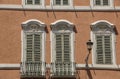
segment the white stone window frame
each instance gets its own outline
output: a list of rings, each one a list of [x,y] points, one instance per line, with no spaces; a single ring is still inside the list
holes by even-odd
[[[26,0],[22,0],[22,6],[25,8],[40,8],[45,6],[45,0],[41,0],[41,4],[40,5],[30,4],[26,4]]]
[[[72,7],[73,5],[73,0],[68,0],[69,2],[68,3],[70,4],[66,5],[56,5],[54,4],[54,0],[50,0],[50,3],[51,7],[55,6],[53,7],[60,9],[58,8],[63,8],[64,7],[65,9],[65,6],[67,10],[68,7]]]
[[[69,28],[69,30],[64,32],[65,33],[70,33],[71,38],[70,43],[71,41],[71,56],[70,54],[71,58],[71,62],[74,62],[74,42],[75,38],[74,35],[75,37],[73,27],[74,27],[73,23],[70,22],[66,20],[59,20],[51,24],[52,32],[51,30],[50,35],[51,39],[50,37],[51,43],[51,62],[55,62],[56,58],[55,60],[56,57],[55,52],[55,44],[54,39],[55,33],[63,33],[61,30],[60,32],[56,30],[53,30],[54,28],[60,24],[66,24]]]
[[[95,0],[90,0],[90,7],[96,9],[105,9],[106,8],[107,9],[115,7],[114,6],[114,1],[112,0],[109,1],[109,5],[107,6],[108,5],[104,6],[100,5],[100,6],[95,5]]]
[[[45,27],[46,25],[42,22],[38,20],[34,19],[33,19],[26,21],[21,24],[22,28],[21,35],[21,42],[22,48],[21,46],[22,49],[21,62],[25,62],[26,60],[26,50],[25,52],[26,48],[26,43],[25,32],[31,33],[34,31],[27,30],[26,27],[30,27],[27,25],[32,24],[36,24],[40,26],[38,27],[42,30],[35,31],[38,33],[42,33],[42,50],[41,61],[44,62],[45,62],[45,44],[46,36]]]
[[[116,43],[115,45],[116,41],[116,38],[115,31],[112,31],[111,37],[112,39],[112,61],[113,63],[109,65],[105,64],[97,64],[96,61],[96,56],[95,58],[96,54],[96,53],[95,49],[96,51],[95,47],[96,49],[95,45],[96,47],[95,42],[95,35],[93,31],[91,30],[91,35],[90,33],[91,37],[91,41],[93,42],[92,52],[91,50],[92,54],[91,52],[92,56],[92,65],[95,67],[116,67],[117,66],[116,61],[116,52],[115,47],[116,49]],[[104,24],[110,27],[110,28],[114,28],[115,25],[105,20],[100,20],[98,21],[97,21],[91,24],[91,29],[94,27],[95,27],[100,24]]]

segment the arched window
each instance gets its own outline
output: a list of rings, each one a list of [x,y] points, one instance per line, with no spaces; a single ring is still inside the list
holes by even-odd
[[[108,22],[108,21],[100,20],[102,21],[98,21],[94,23],[91,25],[92,31],[92,41],[94,42],[93,49],[93,60],[94,64],[103,65],[115,65],[116,61],[115,63],[115,36],[114,25]]]
[[[23,74],[21,75],[26,76],[26,75],[30,76],[35,76],[35,77],[40,75],[44,75],[46,73],[42,72],[45,70],[45,58],[44,60],[45,56],[45,24],[37,20],[36,20],[32,19],[34,20],[29,20],[25,22],[22,23],[22,48],[23,49],[22,54],[22,66]],[[31,74],[33,73],[37,73],[35,75]]]
[[[52,43],[51,41],[52,47],[51,45],[52,49],[52,53],[51,57],[52,55],[51,59],[52,57],[52,62],[54,66],[53,66],[55,70],[53,75],[62,76],[63,72],[64,73],[68,73],[63,75],[66,76],[73,76],[74,74],[75,69],[74,68],[74,34],[73,27],[74,25],[68,21],[66,20],[60,20],[58,21],[57,21],[53,23],[52,22],[51,29],[52,27],[51,35],[52,39],[51,37]],[[62,73],[60,73],[61,71]],[[73,73],[70,73],[71,72]]]

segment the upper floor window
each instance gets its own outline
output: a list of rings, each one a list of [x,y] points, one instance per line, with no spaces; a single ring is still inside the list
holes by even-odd
[[[94,46],[93,50],[94,54],[93,56],[95,58],[93,59],[94,61],[93,60],[94,64],[102,65],[100,64],[105,65],[114,65],[115,63],[115,33],[113,28],[113,24],[108,23],[110,22],[105,21],[101,21],[99,22],[95,23],[97,24],[92,24],[92,32],[93,36],[91,37],[94,39],[92,39],[94,43],[93,47]]]
[[[44,73],[45,69],[45,45],[44,46],[45,42],[45,24],[37,20],[30,20],[28,21],[27,21],[23,23],[22,24],[22,30],[23,28],[22,35],[22,39],[23,37],[22,42],[22,65],[21,69],[22,71],[22,75],[23,77],[28,75],[29,77],[33,76],[37,77],[41,75],[42,75],[46,74]],[[34,74],[31,74],[32,73]]]
[[[53,0],[52,3],[53,1],[53,5],[58,6],[68,6],[72,5],[72,0]]]
[[[40,6],[43,6],[44,4],[44,0],[23,0],[23,4],[25,5],[29,5],[29,6],[34,5],[38,6],[36,5]]]
[[[101,6],[105,6],[103,7],[108,6],[110,7],[111,6],[112,8],[113,4],[113,0],[91,0],[92,3],[90,4],[93,6],[99,6],[97,7]]]
[[[57,21],[51,25],[52,30],[51,34],[52,38],[51,37],[52,43],[51,42],[52,46],[52,63],[53,63],[52,65],[53,69],[52,67],[53,71],[52,69],[53,73],[53,76],[66,77],[73,76],[74,74],[75,69],[74,62],[74,37],[73,24],[68,21],[64,20],[61,20]],[[65,73],[67,74],[64,74]]]

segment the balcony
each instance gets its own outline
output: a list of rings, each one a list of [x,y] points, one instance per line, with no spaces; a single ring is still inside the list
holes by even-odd
[[[74,78],[75,76],[75,71],[76,73],[75,68],[75,63],[73,62],[54,62],[56,63],[51,63],[51,74],[52,72],[51,76],[55,78],[55,77],[60,78],[67,78],[65,77],[70,78]]]
[[[22,62],[21,65],[20,69],[21,67],[21,78],[44,78],[45,76],[45,67],[46,69],[45,65],[46,67],[45,62]]]

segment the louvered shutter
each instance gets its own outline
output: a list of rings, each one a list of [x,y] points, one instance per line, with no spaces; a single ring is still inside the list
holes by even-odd
[[[69,62],[70,60],[70,35],[68,34],[56,34],[56,61],[65,62]]]
[[[70,35],[69,34],[65,34],[64,37],[63,41],[64,39],[64,60],[65,62],[69,62],[70,60]]]
[[[96,48],[97,58],[97,62],[95,63],[99,64],[103,64],[103,47],[102,42],[103,44],[102,37],[103,36],[96,36]]]
[[[56,61],[60,61],[58,62],[62,61],[62,35],[58,34],[56,34]]]
[[[41,35],[39,34],[34,34],[34,61],[40,61],[41,59]]]
[[[103,0],[103,5],[108,5],[109,4],[108,0]]]
[[[105,52],[105,64],[112,64],[111,60],[112,62],[111,51],[111,37],[109,36],[104,36],[104,46],[105,50],[104,48]]]
[[[33,35],[31,34],[27,34],[26,37],[26,61],[32,61],[32,57],[33,47]]]
[[[112,64],[112,60],[111,57],[112,59],[111,54],[111,36],[106,36],[102,35],[104,36],[96,36],[96,50],[97,56],[96,63],[99,64]]]

